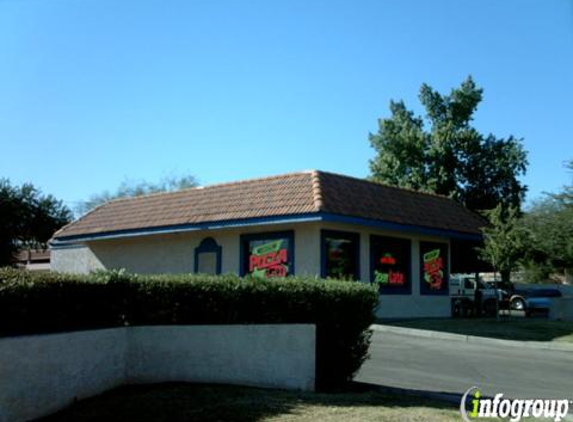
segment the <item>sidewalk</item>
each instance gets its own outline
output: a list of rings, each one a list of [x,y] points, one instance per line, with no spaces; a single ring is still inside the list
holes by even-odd
[[[547,350],[568,351],[573,352],[573,344],[554,342],[526,341],[505,340],[492,338],[435,331],[400,327],[378,324],[374,324],[370,327],[375,331],[391,333],[417,337],[458,341],[467,343],[513,347],[543,350]]]

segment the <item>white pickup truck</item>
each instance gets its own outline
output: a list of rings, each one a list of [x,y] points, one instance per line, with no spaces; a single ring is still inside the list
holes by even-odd
[[[496,289],[486,283],[474,274],[452,274],[450,278],[450,294],[452,305],[452,312],[454,316],[467,316],[475,313],[479,309],[487,315],[495,315],[496,310],[505,297],[507,297],[507,293],[500,289]],[[481,303],[477,307],[475,301],[477,297],[481,297]],[[498,303],[496,303],[496,292],[497,290]],[[475,294],[478,289],[479,293]]]

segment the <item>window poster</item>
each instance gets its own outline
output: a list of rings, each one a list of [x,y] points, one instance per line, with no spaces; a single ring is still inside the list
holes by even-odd
[[[381,294],[411,294],[411,279],[410,275],[411,263],[411,244],[410,240],[390,237],[376,236],[371,236],[370,242],[371,254],[371,282],[377,285]]]
[[[322,277],[329,278],[347,280],[357,280],[360,278],[359,273],[359,236],[355,233],[331,231],[324,230],[322,233]]]
[[[443,243],[427,242],[420,242],[420,266],[421,272],[420,293],[424,295],[445,295],[449,294],[448,287],[448,245]]]
[[[291,240],[287,237],[282,238],[266,238],[251,238],[246,241],[244,245],[246,252],[245,274],[249,274],[255,277],[263,278],[278,277],[285,277],[292,274]]]

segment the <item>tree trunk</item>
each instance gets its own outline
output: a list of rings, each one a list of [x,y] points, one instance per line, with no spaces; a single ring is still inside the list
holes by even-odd
[[[507,284],[510,283],[510,271],[506,270],[502,270],[504,271],[500,271],[501,276],[501,280],[503,284]]]
[[[504,271],[500,271],[501,276],[501,280],[500,287],[505,290],[509,291],[513,290],[510,278],[511,272],[506,270],[502,270]]]
[[[565,278],[564,282],[566,283],[564,284],[573,284],[573,269],[565,269],[564,272]]]

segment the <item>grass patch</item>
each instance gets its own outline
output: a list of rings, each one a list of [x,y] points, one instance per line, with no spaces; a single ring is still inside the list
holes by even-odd
[[[424,319],[397,321],[379,321],[383,324],[402,327],[445,332],[459,334],[510,340],[529,341],[540,341],[549,342],[553,341],[573,343],[573,322],[555,321],[550,321],[542,319],[517,319],[497,321],[495,318],[471,319]]]
[[[386,422],[431,421],[460,421],[459,411],[454,405],[408,396],[398,396],[370,390],[340,393],[309,393],[228,386],[169,383],[152,385],[121,387],[99,396],[78,402],[66,410],[35,422],[120,422],[156,422],[160,421],[187,422],[197,421],[206,422],[222,421],[239,422],[255,421],[276,422],[325,422],[342,421],[346,422],[371,421]]]

